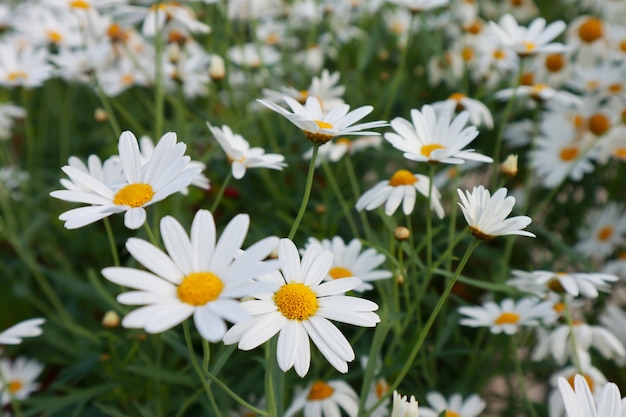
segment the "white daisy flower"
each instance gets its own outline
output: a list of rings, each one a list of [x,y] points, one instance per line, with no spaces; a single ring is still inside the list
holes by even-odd
[[[485,104],[478,100],[469,97],[462,93],[452,93],[447,99],[430,104],[437,113],[441,114],[446,112],[452,114],[456,111],[461,111],[466,110],[469,114],[469,121],[474,125],[484,124],[487,128],[492,129],[494,125],[493,118],[489,109]]]
[[[574,337],[576,341],[576,347],[581,350],[587,351],[591,348],[595,348],[601,355],[607,359],[614,359],[621,362],[626,356],[626,350],[624,346],[617,337],[606,328],[598,325],[591,325],[579,320],[573,320]],[[541,360],[550,355],[554,358],[557,364],[563,365],[568,357],[573,357],[570,328],[568,324],[561,324],[552,330],[543,337],[539,337],[532,355],[532,360]]]
[[[608,292],[612,288],[609,283],[617,281],[618,277],[612,274],[602,273],[579,273],[555,272],[543,270],[528,272],[518,270],[514,270],[513,273],[514,278],[507,281],[508,284],[540,297],[544,295],[547,289],[559,294],[567,293],[575,297],[581,295],[586,298],[597,298],[599,294],[598,291]]]
[[[462,149],[478,136],[478,131],[475,126],[465,126],[469,118],[469,112],[465,111],[450,120],[451,116],[448,112],[438,115],[431,105],[423,105],[421,112],[415,109],[411,110],[412,123],[400,117],[394,118],[390,123],[395,132],[384,133],[384,138],[394,147],[404,153],[404,157],[411,160],[433,163],[463,164],[467,159],[488,163],[493,162],[492,158],[477,153],[472,149]]]
[[[545,84],[537,83],[539,84],[527,85],[521,85],[515,88],[508,88],[500,90],[494,94],[494,98],[500,100],[509,100],[512,96],[521,97],[529,97],[538,102],[557,102],[563,105],[572,106],[582,106],[582,100],[576,95],[564,90],[559,90]]]
[[[599,260],[605,259],[608,256],[620,245],[624,242],[624,237],[626,234],[626,216],[623,215],[623,210],[614,203],[606,205],[601,209],[592,212],[588,223],[579,233],[580,239],[574,248],[586,256]]]
[[[298,375],[302,377],[308,372],[310,364],[309,337],[335,369],[343,373],[348,371],[347,362],[354,360],[355,354],[347,339],[329,320],[333,320],[358,326],[373,327],[381,320],[374,311],[379,308],[376,304],[367,300],[343,295],[362,283],[358,278],[347,278],[326,282],[322,282],[330,270],[333,259],[331,252],[322,250],[318,244],[309,246],[300,260],[296,246],[289,239],[281,239],[278,249],[278,258],[282,266],[282,273],[267,274],[258,279],[273,286],[273,290],[242,304],[253,317],[250,321],[236,324],[225,334],[224,343],[229,344],[237,343],[241,350],[251,350],[264,343],[278,333],[277,358],[279,367],[284,371],[294,367]]]
[[[437,417],[444,412],[446,416],[465,417],[477,417],[486,408],[486,402],[475,394],[471,395],[464,400],[461,394],[456,393],[451,395],[448,400],[440,392],[431,392],[426,395],[426,399],[430,407],[419,407],[419,413],[420,417]]]
[[[238,179],[242,179],[248,168],[266,168],[280,170],[286,166],[283,155],[271,153],[266,154],[264,149],[257,147],[251,148],[247,140],[240,135],[233,133],[231,129],[226,124],[220,128],[212,126],[207,122],[207,126],[226,154],[231,165],[233,178]]]
[[[115,156],[107,158],[103,163],[97,155],[92,154],[87,159],[86,163],[76,156],[70,156],[68,159],[68,166],[77,169],[110,187],[114,187],[124,180],[121,163],[119,157]],[[91,188],[84,185],[80,182],[76,182],[69,178],[61,178],[60,183],[68,190],[90,192]]]
[[[419,174],[414,174],[407,170],[399,170],[388,180],[381,181],[372,188],[364,193],[356,202],[356,208],[359,212],[364,209],[369,211],[385,204],[385,215],[392,216],[402,202],[403,211],[405,215],[411,214],[414,208],[416,199],[416,191],[428,198],[430,180],[427,176]],[[439,218],[444,218],[444,209],[440,202],[441,196],[439,190],[433,185],[431,195],[431,209],[434,210]]]
[[[530,217],[526,216],[517,216],[506,219],[511,212],[515,203],[515,199],[512,195],[507,197],[507,188],[500,188],[493,196],[482,185],[478,187],[474,187],[471,193],[466,190],[464,195],[460,188],[457,191],[461,201],[458,203],[470,228],[471,233],[478,239],[483,240],[489,240],[495,237],[505,235],[518,235],[532,237],[536,235],[527,231],[521,230],[529,225],[532,221]]]
[[[555,38],[563,32],[567,26],[565,22],[559,20],[551,23],[546,27],[546,20],[542,18],[537,18],[533,20],[527,28],[519,25],[514,17],[510,14],[506,14],[500,18],[499,23],[490,22],[493,33],[504,45],[511,48],[520,56],[527,56],[542,53],[555,53],[568,51],[569,47],[559,43],[549,43]]]
[[[618,387],[613,383],[607,383],[602,390],[595,401],[592,394],[587,380],[583,375],[577,374],[574,380],[574,388],[564,377],[558,378],[558,387],[563,399],[564,406],[568,417],[622,417],[626,412],[626,401],[622,401],[621,395]]]
[[[14,125],[14,119],[22,119],[26,117],[26,111],[23,107],[16,106],[10,103],[0,103],[0,140],[9,139]]]
[[[516,333],[521,326],[537,326],[542,322],[552,320],[555,314],[556,314],[550,302],[545,302],[533,297],[527,297],[517,301],[509,298],[502,300],[499,304],[492,301],[487,301],[481,306],[465,306],[459,307],[458,312],[465,316],[461,319],[459,324],[472,327],[490,327],[490,331],[495,334],[503,332],[510,335]]]
[[[149,333],[159,333],[169,329],[193,315],[195,325],[202,337],[211,342],[219,342],[226,331],[226,321],[235,323],[250,317],[237,299],[250,295],[259,286],[251,278],[276,270],[278,266],[274,261],[262,262],[276,247],[279,239],[272,237],[261,240],[240,254],[240,248],[246,236],[249,225],[249,216],[241,213],[232,219],[216,243],[216,230],[213,217],[208,210],[199,210],[195,215],[189,237],[180,223],[169,215],[161,220],[161,233],[167,254],[149,242],[136,238],[129,238],[125,247],[135,259],[151,272],[125,267],[110,267],[102,270],[102,274],[110,281],[136,290],[120,294],[116,299],[123,305],[145,305],[125,315],[121,325],[127,328],[143,328]]]
[[[448,4],[450,0],[387,0],[391,3],[401,6],[405,7],[413,13],[419,13],[436,8],[444,6]]]
[[[144,135],[140,137],[139,142],[142,166],[149,162],[154,152],[155,148],[154,143],[150,137]],[[210,182],[203,172],[199,172],[192,179],[191,184],[199,188],[206,190],[210,189]],[[194,160],[190,160],[185,169],[188,170],[193,170],[197,171],[199,169],[202,171],[206,169],[206,164],[200,161]],[[186,187],[180,191],[184,195],[188,195],[188,189]]]
[[[17,345],[22,343],[22,339],[28,337],[36,337],[43,333],[40,326],[46,321],[42,318],[35,318],[22,321],[0,332],[0,345]]]
[[[49,193],[52,197],[67,201],[85,203],[91,205],[66,211],[60,215],[59,219],[65,221],[65,227],[69,229],[79,228],[97,221],[114,213],[125,212],[124,225],[130,229],[136,229],[142,226],[146,218],[145,207],[162,200],[188,186],[201,170],[200,168],[188,169],[190,158],[183,155],[187,146],[181,142],[176,144],[176,134],[171,132],[164,135],[155,148],[150,161],[142,165],[138,141],[131,132],[126,131],[121,134],[119,142],[119,155],[124,175],[124,181],[119,185],[112,187],[77,168],[66,166],[62,168],[72,182],[85,188],[89,191],[59,190]]]
[[[418,403],[413,395],[409,400],[407,396],[402,396],[396,391],[394,391],[393,396],[393,405],[391,415],[390,417],[419,417],[419,412]]]
[[[322,249],[333,252],[333,262],[329,271],[325,279],[329,281],[336,279],[351,277],[356,277],[363,281],[360,285],[354,288],[354,291],[361,292],[372,289],[373,285],[369,282],[392,277],[392,272],[385,270],[376,270],[386,259],[384,255],[371,248],[361,252],[362,247],[361,242],[357,239],[353,239],[347,246],[341,237],[335,236],[332,240],[326,239],[319,241],[311,236],[308,240],[305,249],[312,245],[321,245]]]
[[[43,48],[32,49],[29,45],[19,49],[10,44],[5,43],[0,45],[0,86],[4,86],[10,88],[19,87],[32,88],[41,86],[47,79],[51,77],[53,67],[47,63],[47,50]]]
[[[285,412],[285,417],[291,417],[295,415],[300,411],[303,411],[303,417],[340,417],[342,408],[349,417],[356,417],[358,412],[359,400],[358,396],[354,390],[344,381],[340,380],[331,380],[326,382],[322,381],[316,381],[312,383],[305,389],[301,389],[297,391],[291,404]]]
[[[289,97],[284,97],[284,101],[290,106],[291,112],[268,100],[259,99],[258,101],[270,109],[279,113],[302,130],[307,138],[316,145],[326,143],[336,136],[347,135],[378,135],[380,133],[364,130],[386,126],[387,122],[381,121],[369,122],[353,125],[374,110],[372,106],[363,106],[349,112],[349,105],[343,104],[337,106],[327,113],[323,113],[319,99],[309,96],[304,106]]]
[[[12,397],[18,400],[23,400],[29,397],[31,393],[39,389],[40,384],[35,381],[43,370],[43,365],[37,361],[27,359],[23,357],[19,357],[13,362],[7,359],[0,359],[0,395],[0,405],[3,406],[10,403]]]

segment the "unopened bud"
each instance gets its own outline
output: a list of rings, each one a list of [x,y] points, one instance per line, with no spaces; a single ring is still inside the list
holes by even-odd
[[[323,204],[317,204],[315,207],[315,212],[319,214],[322,214],[326,212],[327,210],[327,206]]]
[[[217,81],[222,80],[225,76],[225,64],[223,58],[218,55],[213,54],[211,57],[211,60],[209,68],[209,74],[212,80]]]
[[[513,177],[517,175],[518,169],[518,155],[514,154],[509,154],[500,167],[500,171],[504,176],[509,177]]]
[[[108,119],[108,115],[104,109],[99,107],[95,109],[94,113],[94,117],[97,122],[106,122]]]
[[[102,325],[106,328],[114,328],[120,325],[120,319],[118,314],[114,311],[110,310],[110,311],[106,312],[102,320]]]
[[[399,226],[395,228],[394,233],[394,238],[399,241],[403,241],[408,240],[410,236],[410,232],[408,228],[401,226]]]

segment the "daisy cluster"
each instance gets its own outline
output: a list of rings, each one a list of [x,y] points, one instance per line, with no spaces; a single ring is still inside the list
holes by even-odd
[[[622,0],[563,0],[550,7],[528,0],[209,0],[181,2],[114,0],[29,0],[0,5],[0,198],[0,239],[6,300],[16,300],[47,317],[40,356],[50,361],[46,383],[37,381],[45,365],[15,353],[30,347],[22,339],[41,335],[42,317],[13,324],[11,307],[11,326],[0,333],[0,388],[0,406],[13,414],[199,415],[339,417],[493,416],[510,413],[556,417],[624,416],[618,384],[626,382],[626,316],[624,299],[626,224],[621,180],[626,154],[626,3]],[[70,133],[92,115],[96,127]],[[58,404],[59,410],[43,411],[43,404]],[[41,404],[27,398],[41,394]]]

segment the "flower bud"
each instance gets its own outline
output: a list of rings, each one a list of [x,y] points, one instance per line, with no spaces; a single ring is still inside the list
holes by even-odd
[[[225,64],[223,58],[218,55],[214,54],[211,56],[211,60],[209,68],[209,75],[213,81],[217,81],[222,80],[225,76]]]
[[[408,228],[401,226],[399,226],[395,228],[394,233],[394,238],[399,241],[404,241],[408,240],[410,236],[410,232]]]
[[[114,311],[111,310],[106,312],[102,320],[102,325],[106,328],[114,328],[120,325],[120,319],[118,314]]]
[[[104,109],[99,107],[95,109],[94,114],[94,119],[98,122],[106,122],[108,119],[108,115]]]
[[[500,171],[504,176],[509,177],[513,177],[517,175],[518,169],[518,155],[514,154],[509,154],[505,160],[500,167]]]

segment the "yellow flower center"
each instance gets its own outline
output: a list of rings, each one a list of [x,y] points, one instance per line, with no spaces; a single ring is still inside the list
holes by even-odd
[[[523,42],[523,46],[525,47],[525,52],[527,52],[529,53],[535,50],[537,46],[535,43],[531,42],[525,42],[527,41]]]
[[[57,44],[63,41],[63,36],[57,31],[52,30],[48,30],[47,29],[46,34],[49,40],[53,43]]]
[[[287,318],[291,320],[305,320],[314,315],[319,306],[316,294],[310,287],[302,283],[290,283],[282,286],[274,295],[274,301],[279,311]]]
[[[467,61],[465,62],[472,60],[474,56],[474,51],[471,47],[467,46],[463,48],[461,52],[461,55],[464,61]]]
[[[565,290],[560,281],[558,278],[552,278],[552,279],[548,281],[546,285],[548,289],[556,293],[562,294],[561,293],[565,292]],[[556,274],[560,276],[565,275],[564,273],[558,273]]]
[[[126,85],[127,86],[133,84],[134,80],[134,78],[132,74],[124,74],[121,79],[122,84]]]
[[[613,150],[613,156],[620,159],[625,160],[626,160],[626,148],[623,147],[619,147]]]
[[[396,21],[394,22],[392,22],[390,26],[390,29],[394,34],[399,35],[400,35],[405,32],[405,25],[400,22]]]
[[[13,380],[15,381],[10,381],[8,384],[8,390],[13,394],[17,393],[23,386],[23,384],[22,382],[18,380]]]
[[[89,2],[81,0],[74,0],[69,3],[69,5],[71,8],[82,9],[88,9],[91,7],[90,6]]]
[[[586,374],[582,374],[588,385],[591,392],[593,392],[594,387],[594,383],[592,379],[587,375]],[[574,384],[575,378],[575,374],[571,374],[567,379],[567,380],[572,388],[575,389]]]
[[[457,92],[452,94],[448,97],[451,99],[458,102],[462,99],[468,96],[462,93]]]
[[[590,131],[596,135],[601,135],[607,131],[611,127],[611,123],[608,117],[602,114],[593,114],[589,119],[588,123]]]
[[[598,231],[597,238],[598,240],[603,242],[609,240],[613,234],[613,228],[610,226],[605,226]]]
[[[308,395],[308,401],[319,401],[328,398],[333,394],[334,390],[331,386],[321,381],[316,381],[312,386]]]
[[[222,292],[224,285],[218,276],[210,272],[195,272],[186,276],[177,288],[177,294],[179,299],[183,302],[191,305],[198,306],[204,305],[211,301],[216,300]]]
[[[459,417],[461,416],[457,413],[453,411],[449,410],[445,410],[445,417]]]
[[[565,306],[563,303],[559,302],[560,303],[555,303],[552,308],[553,308],[554,311],[559,314],[565,311]]]
[[[327,122],[322,121],[318,120],[314,120],[318,127],[322,129],[332,129],[333,127],[333,125]]]
[[[573,124],[577,129],[581,129],[584,125],[584,118],[579,114],[575,114],[571,119],[571,120]]]
[[[560,156],[561,160],[568,162],[573,160],[577,158],[579,154],[579,149],[576,147],[565,147],[567,148],[562,148],[560,152]]]
[[[506,54],[504,50],[502,49],[495,49],[492,54],[494,59],[499,60],[504,59],[506,56]]]
[[[389,179],[389,185],[395,187],[400,186],[411,185],[417,182],[418,180],[410,171],[406,170],[399,170]]]
[[[141,207],[152,199],[155,194],[151,185],[142,183],[135,183],[124,186],[117,192],[113,199],[113,204],[120,205],[129,206],[134,208]]]
[[[328,274],[334,279],[337,279],[349,277],[353,277],[354,275],[349,269],[342,267],[339,266],[331,268],[331,269]]]
[[[7,74],[7,78],[9,81],[13,81],[24,80],[28,79],[28,74],[24,71],[12,71],[14,72],[10,72]]]
[[[505,324],[516,324],[518,323],[520,319],[520,315],[516,313],[512,312],[504,312],[500,314],[500,315],[494,322],[494,324],[502,325]]]
[[[563,57],[559,54],[548,54],[545,60],[545,65],[549,72],[551,72],[555,73],[561,71],[565,64],[565,61]]]
[[[421,154],[426,157],[430,157],[432,151],[439,149],[444,149],[446,148],[442,145],[434,143],[434,144],[423,145],[420,151]]]
[[[375,388],[375,393],[377,397],[377,398],[381,398],[384,395],[389,391],[389,385],[385,379],[381,379],[376,383]]]
[[[609,85],[608,89],[610,93],[614,94],[618,94],[622,92],[624,88],[624,85],[620,83],[614,83],[610,85]]]
[[[479,34],[482,30],[483,24],[478,20],[474,20],[471,24],[467,25],[464,26],[464,29],[469,33],[475,35]]]
[[[529,86],[534,84],[534,73],[532,72],[526,72],[524,73],[523,73],[520,79],[520,84],[523,85]]]
[[[581,24],[578,30],[578,34],[580,38],[583,42],[590,43],[602,37],[603,33],[603,22],[599,18],[591,17]]]

